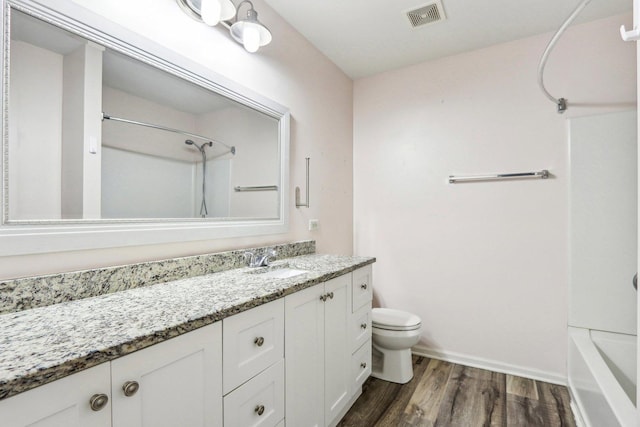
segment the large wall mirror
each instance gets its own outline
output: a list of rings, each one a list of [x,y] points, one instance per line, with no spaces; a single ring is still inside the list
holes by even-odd
[[[284,232],[287,226],[287,212],[289,115],[287,109],[146,40],[141,47],[139,38],[93,15],[94,23],[73,21],[65,14],[34,2],[12,1],[4,3],[4,68],[3,208],[1,238],[12,240],[13,248],[0,249],[1,255],[225,237]],[[61,1],[59,6],[79,8],[71,2]],[[117,29],[117,34],[109,34],[109,28]],[[127,38],[135,39],[136,45],[129,44]]]

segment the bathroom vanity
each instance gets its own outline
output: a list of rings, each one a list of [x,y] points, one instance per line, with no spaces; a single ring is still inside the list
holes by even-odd
[[[361,385],[371,371],[371,266],[375,258],[307,254],[277,261],[270,267],[233,269],[0,315],[0,418],[5,426],[43,425],[94,426],[276,426],[280,425],[335,425],[361,393]],[[272,272],[286,268],[304,271],[290,278],[276,278]]]

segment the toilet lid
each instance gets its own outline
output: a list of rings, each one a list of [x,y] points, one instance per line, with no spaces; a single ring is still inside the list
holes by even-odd
[[[420,328],[421,324],[421,319],[417,316],[411,313],[399,310],[384,308],[374,308],[372,311],[372,326],[376,328],[388,330],[396,330],[400,331],[413,330]]]

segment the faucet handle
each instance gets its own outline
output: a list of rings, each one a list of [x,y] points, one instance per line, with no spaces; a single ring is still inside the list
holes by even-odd
[[[277,253],[275,249],[270,249],[266,251],[266,252],[263,259],[263,263],[265,266],[269,266],[270,262],[274,261],[276,256],[277,256]]]
[[[255,254],[249,251],[248,251],[244,253],[244,259],[248,266],[253,266],[253,265],[255,262]]]

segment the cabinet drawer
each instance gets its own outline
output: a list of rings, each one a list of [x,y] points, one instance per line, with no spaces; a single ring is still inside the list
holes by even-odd
[[[284,359],[280,361],[224,397],[224,427],[251,427],[255,426],[266,427],[275,427],[284,419]]]
[[[269,303],[227,318],[223,320],[223,391],[225,395],[284,357],[284,298]]]
[[[367,341],[371,338],[372,331],[371,318],[371,310],[370,306],[365,306],[351,316],[350,339],[352,353],[358,349]]]
[[[367,340],[352,356],[351,364],[352,394],[356,392],[357,388],[361,387],[366,379],[371,375],[371,341]]]
[[[352,277],[352,310],[355,314],[360,308],[371,304],[373,294],[372,291],[372,266],[368,265],[353,272]]]

